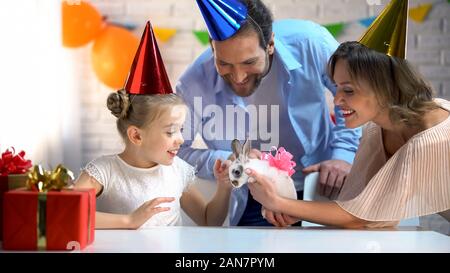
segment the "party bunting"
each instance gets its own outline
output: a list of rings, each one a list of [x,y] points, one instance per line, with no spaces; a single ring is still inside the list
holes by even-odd
[[[409,13],[410,18],[415,21],[421,23],[426,20],[427,17],[433,6],[433,3],[426,3],[413,8],[410,8]],[[171,28],[166,28],[154,27],[154,32],[157,38],[162,42],[167,42],[175,36],[177,32],[177,29]],[[351,21],[349,22],[345,22],[335,23],[323,25],[336,39],[341,35],[346,26],[356,21]],[[209,35],[208,31],[204,30],[192,30],[193,33],[197,39],[203,46],[207,46],[209,43]],[[370,26],[376,18],[378,16],[374,16],[366,18],[360,19],[355,22],[357,22],[366,28]],[[119,25],[130,30],[134,30],[137,26],[134,24],[128,24],[113,22],[109,22],[113,24]],[[446,1],[450,4],[450,0]]]
[[[377,17],[376,16],[372,16],[374,17],[371,17],[359,20],[359,23],[367,28],[368,27],[370,26]]]
[[[129,67],[129,64],[122,63],[130,61],[137,47],[137,39],[130,32],[136,29],[137,25],[133,23],[125,23],[115,22],[108,20],[107,16],[102,16],[95,8],[85,1],[73,0],[67,0],[62,2],[62,11],[63,44],[68,47],[78,47],[94,41],[93,50],[93,62],[94,70],[102,82],[111,87],[116,89],[122,85],[122,78],[126,78],[127,74],[126,70],[122,71],[124,67]],[[421,23],[426,19],[434,4],[446,3],[442,0],[443,2],[430,3],[422,4],[416,7],[408,9],[411,20]],[[177,29],[169,28],[154,27],[154,34],[163,43],[168,42],[177,33]],[[337,39],[341,35],[345,27],[355,22],[355,21],[328,24],[323,26]],[[205,30],[192,30],[192,32],[199,42],[204,46],[209,46],[209,33]],[[376,16],[357,20],[358,23],[367,28],[373,23]],[[114,65],[113,74],[110,67],[106,72],[102,63],[110,60],[115,58],[118,63]],[[105,34],[121,41],[120,50],[111,38],[104,38]],[[123,50],[123,43],[125,37],[127,41],[127,50]],[[105,57],[101,52],[105,52],[111,55]],[[118,81],[120,84],[114,83],[114,87],[112,81]],[[103,32],[98,30],[104,28]],[[450,4],[450,0],[445,1]]]
[[[330,33],[336,38],[340,35],[344,28],[344,23],[335,23],[337,24],[332,24],[324,25],[325,29],[326,27]]]
[[[410,9],[409,14],[412,20],[421,23],[425,20],[430,11],[432,7],[432,4],[422,4],[424,5],[419,5],[418,7]]]
[[[193,31],[193,32],[196,37],[200,42],[201,44],[205,46],[209,44],[209,33],[206,31]]]
[[[108,20],[108,24],[113,25],[126,29],[130,31],[134,31],[138,26],[136,24],[128,22],[123,22],[109,21],[107,18],[107,16],[104,16],[104,20]]]
[[[160,41],[165,42],[169,41],[172,37],[176,34],[177,30],[172,28],[164,28],[154,27],[154,32],[156,36]]]

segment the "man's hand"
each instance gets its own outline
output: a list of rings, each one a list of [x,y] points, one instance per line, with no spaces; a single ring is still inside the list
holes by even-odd
[[[249,153],[248,157],[254,159],[261,159],[261,155],[262,155],[261,151],[260,151],[256,149],[251,149]]]
[[[320,172],[319,177],[319,190],[320,194],[331,199],[336,199],[341,190],[346,178],[350,171],[352,165],[342,160],[327,160],[314,165],[309,166],[301,170],[306,174],[313,172]]]
[[[256,149],[251,149],[248,155],[249,158],[256,159],[260,159],[262,154],[261,151],[260,151]],[[235,160],[236,160],[236,158],[233,152],[228,158],[231,162]]]

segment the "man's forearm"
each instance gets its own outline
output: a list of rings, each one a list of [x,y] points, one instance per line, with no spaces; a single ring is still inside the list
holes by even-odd
[[[207,149],[196,149],[189,147],[184,147],[179,151],[178,156],[187,162],[191,165],[196,168],[197,176],[204,179],[213,180],[214,178],[213,169],[216,159],[226,160],[231,153],[230,151],[217,150]]]

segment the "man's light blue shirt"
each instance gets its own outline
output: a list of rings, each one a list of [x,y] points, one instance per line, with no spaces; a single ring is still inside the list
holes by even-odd
[[[292,153],[298,166],[293,176],[297,190],[302,190],[303,176],[300,169],[325,160],[338,159],[352,163],[358,146],[361,133],[360,129],[346,129],[342,113],[335,107],[336,126],[331,121],[325,94],[327,87],[335,96],[336,88],[327,75],[327,62],[339,44],[324,27],[312,22],[297,20],[284,20],[273,23],[273,31],[275,35],[275,49],[273,65],[267,77],[276,78],[276,83],[268,84],[263,81],[251,98],[243,98],[236,96],[218,73],[215,67],[213,54],[209,47],[187,70],[181,77],[176,87],[176,92],[184,98],[190,109],[185,129],[185,141],[178,155],[197,169],[199,178],[213,179],[213,167],[216,159],[227,159],[231,153],[230,143],[233,139],[248,136],[251,127],[248,121],[245,126],[239,126],[244,120],[237,118],[226,121],[227,108],[235,107],[244,111],[245,120],[249,121],[248,104],[267,104],[267,100],[277,103],[279,110],[279,140],[277,146],[284,147]],[[247,202],[248,188],[246,186],[233,191],[229,213],[230,225],[237,225],[243,213]],[[209,149],[204,150],[190,148],[194,137],[199,132]],[[262,139],[259,137],[251,143],[253,148],[259,148],[269,141]],[[269,118],[267,128],[273,127]],[[226,135],[231,128],[233,133]]]

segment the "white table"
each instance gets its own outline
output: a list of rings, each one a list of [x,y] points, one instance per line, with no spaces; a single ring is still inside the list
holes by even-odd
[[[315,253],[332,252],[349,253],[386,252],[390,253],[407,252],[442,252],[450,253],[450,237],[431,231],[422,231],[415,228],[403,228],[384,230],[344,230],[325,228],[291,228],[287,229],[267,228],[201,227],[156,227],[151,229],[141,230],[96,230],[95,242],[81,252],[148,252],[179,253],[295,253],[311,252]]]

